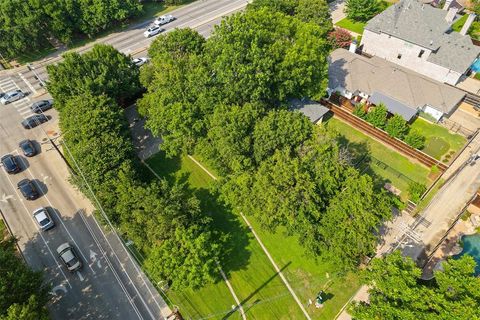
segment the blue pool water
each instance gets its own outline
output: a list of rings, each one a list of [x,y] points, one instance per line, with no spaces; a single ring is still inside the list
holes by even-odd
[[[475,271],[475,275],[480,275],[480,234],[475,234],[473,235],[467,235],[462,237],[463,247],[463,251],[458,255],[454,256],[454,258],[459,258],[465,254],[468,254],[472,256],[475,260],[477,264],[476,267]]]
[[[471,69],[471,70],[475,72],[479,72],[480,70],[480,59],[476,59],[474,63],[472,64]]]

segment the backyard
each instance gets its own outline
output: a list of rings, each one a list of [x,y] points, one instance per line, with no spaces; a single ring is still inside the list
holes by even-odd
[[[417,118],[411,125],[411,129],[416,129],[426,137],[425,147],[421,150],[434,158],[447,162],[454,156],[456,152],[460,150],[466,142],[466,138],[461,135],[452,133],[445,127],[429,122],[421,118]]]
[[[480,22],[476,21],[474,21],[470,27],[468,31],[468,33],[473,39],[480,40]],[[458,32],[460,32],[468,17],[468,14],[464,14],[461,18],[456,21],[452,26],[452,30]]]
[[[371,138],[342,121],[335,118],[330,118],[326,124],[328,128],[335,130],[340,134],[340,143],[348,149],[353,154],[353,162],[356,167],[372,176],[378,186],[383,186],[388,182],[401,191],[400,196],[404,201],[408,199],[408,186],[412,181],[423,184],[428,185],[432,182],[430,177],[430,169],[418,163],[412,161],[398,152]]]
[[[248,228],[242,218],[221,205],[210,191],[214,180],[189,157],[167,159],[160,152],[146,162],[159,175],[169,180],[179,180],[188,181],[190,188],[201,200],[202,208],[211,214],[217,228],[231,235],[231,254],[222,267],[227,274],[232,286],[243,306],[248,318],[261,319],[300,319],[305,317]],[[260,229],[257,223],[252,217],[248,217],[250,222],[277,264],[304,305],[321,290],[325,290],[328,299],[323,309],[317,309],[313,306],[306,308],[313,319],[332,319],[359,287],[358,274],[338,274],[335,267],[326,263],[320,263],[307,257],[303,249],[294,237],[286,236],[281,229],[273,234]],[[183,316],[187,319],[221,319],[227,316],[235,302],[225,283],[221,281],[198,290],[167,291],[168,296],[174,304],[179,306]],[[231,319],[241,319],[237,312],[231,315]]]
[[[341,28],[346,29],[359,35],[363,34],[364,28],[366,24],[366,22],[356,21],[350,19],[346,17],[336,23],[335,24],[335,25]],[[379,13],[383,11],[392,5],[397,1],[395,0],[389,0],[385,1],[380,1],[379,12]]]

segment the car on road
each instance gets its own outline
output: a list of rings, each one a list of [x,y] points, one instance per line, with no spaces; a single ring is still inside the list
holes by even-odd
[[[132,60],[132,61],[135,65],[139,67],[145,64],[149,61],[149,59],[145,57],[139,57],[141,58],[136,58]]]
[[[6,105],[13,102],[25,97],[25,94],[20,90],[15,90],[13,91],[12,91],[5,93],[3,97],[0,98],[0,103],[3,103],[1,104]]]
[[[32,180],[26,179],[24,179],[19,182],[18,182],[17,186],[20,191],[25,198],[25,199],[29,200],[33,200],[37,199],[40,195],[35,185]]]
[[[57,248],[57,253],[59,254],[60,258],[65,265],[69,271],[73,272],[80,269],[82,266],[82,264],[77,255],[74,248],[68,243],[64,243]]]
[[[166,30],[158,26],[155,25],[150,27],[144,32],[144,36],[147,38],[154,36]]]
[[[49,120],[48,117],[43,114],[36,114],[38,115],[33,115],[27,118],[23,121],[21,123],[24,128],[27,129],[35,128],[37,126]]]
[[[53,107],[53,102],[50,100],[41,100],[32,104],[31,109],[33,112],[38,114],[50,109]]]
[[[174,16],[170,15],[164,15],[162,16],[161,16],[156,19],[155,19],[153,23],[158,26],[161,25],[163,25],[171,22],[175,20],[176,18]]]
[[[24,140],[19,143],[19,147],[20,147],[23,153],[26,157],[31,157],[36,155],[37,153],[37,151],[32,141],[27,139],[28,140]]]
[[[1,162],[6,172],[10,174],[14,174],[17,173],[21,171],[21,168],[16,159],[16,157],[10,154],[6,154],[8,155],[5,155],[1,158]]]
[[[55,224],[50,215],[47,209],[43,207],[41,207],[33,211],[33,216],[35,220],[41,229],[42,231],[46,231],[54,227],[56,225]]]

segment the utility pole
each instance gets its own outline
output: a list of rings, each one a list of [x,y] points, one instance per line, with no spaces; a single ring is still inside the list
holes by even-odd
[[[75,175],[77,175],[76,171],[73,168],[67,160],[61,151],[55,143],[55,141],[54,140],[50,138],[50,136],[46,133],[47,138],[49,143],[51,144],[53,148],[59,155],[65,163],[71,172]],[[53,150],[51,149],[50,149],[46,151]],[[45,143],[47,143],[46,141]],[[44,144],[43,142],[42,144]]]
[[[41,86],[44,87],[45,87],[45,83],[37,73],[34,66],[33,65],[29,63],[28,65],[27,63],[27,68],[34,73],[36,79],[39,81]]]

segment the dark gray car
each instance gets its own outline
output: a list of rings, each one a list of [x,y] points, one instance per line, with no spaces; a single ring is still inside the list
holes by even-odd
[[[21,123],[24,128],[27,129],[35,128],[37,126],[49,120],[48,117],[42,114],[36,114],[38,115],[34,115],[27,118]]]
[[[32,104],[31,109],[32,111],[38,114],[50,109],[54,106],[53,105],[52,101],[48,100],[41,100]]]

